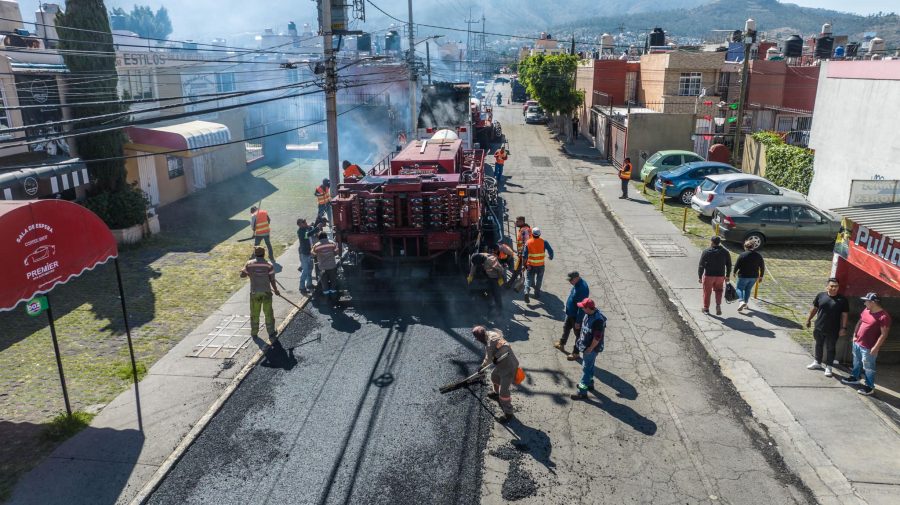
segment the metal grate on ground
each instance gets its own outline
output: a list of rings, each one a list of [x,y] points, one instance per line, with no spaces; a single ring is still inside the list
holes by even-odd
[[[647,256],[652,257],[684,257],[688,254],[685,249],[677,245],[670,237],[664,236],[645,236],[636,235],[635,238],[640,246]]]
[[[238,351],[247,347],[251,339],[250,324],[250,317],[242,315],[231,315],[224,318],[207,337],[194,347],[193,352],[187,356],[191,357],[221,359],[233,358]]]

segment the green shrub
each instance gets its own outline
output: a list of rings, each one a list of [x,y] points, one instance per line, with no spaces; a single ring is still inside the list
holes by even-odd
[[[778,133],[769,131],[752,133],[753,139],[766,146],[766,177],[774,183],[782,187],[807,194],[813,178],[813,162],[814,158],[813,151],[806,148],[786,144]]]
[[[100,193],[90,197],[85,202],[85,206],[100,217],[111,229],[122,229],[143,223],[146,219],[146,212],[149,202],[144,193],[134,186],[126,186],[122,189],[111,193],[107,192]]]
[[[119,378],[124,381],[132,381],[134,375],[130,360],[127,362],[120,363],[113,368],[110,373],[114,376]],[[135,365],[138,375],[138,381],[142,380],[146,376],[147,370],[146,365],[142,362],[137,361]]]
[[[53,418],[45,428],[41,435],[44,440],[52,442],[61,442],[73,436],[89,425],[95,414],[92,414],[80,411],[74,411],[71,416],[65,413],[60,414]]]

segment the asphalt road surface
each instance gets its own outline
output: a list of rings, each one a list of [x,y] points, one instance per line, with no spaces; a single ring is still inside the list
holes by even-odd
[[[309,305],[287,328],[280,340],[283,347],[272,350],[263,363],[252,371],[150,499],[149,503],[288,504],[368,503],[375,504],[473,504],[479,502],[482,452],[492,419],[487,400],[482,401],[483,388],[465,389],[441,396],[436,389],[475,370],[482,357],[482,349],[471,338],[469,316],[452,316],[450,310],[466,313],[467,296],[459,290],[457,304],[438,301],[401,306],[381,304],[362,309],[342,310]]]

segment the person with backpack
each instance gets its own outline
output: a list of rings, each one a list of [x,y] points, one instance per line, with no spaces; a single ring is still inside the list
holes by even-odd
[[[606,324],[606,318],[596,306],[595,302],[591,298],[586,298],[577,304],[577,307],[583,311],[584,315],[576,344],[576,350],[582,353],[582,359],[583,375],[577,387],[577,392],[570,397],[574,400],[585,400],[589,390],[593,389],[595,362],[600,352],[604,351],[604,340]]]

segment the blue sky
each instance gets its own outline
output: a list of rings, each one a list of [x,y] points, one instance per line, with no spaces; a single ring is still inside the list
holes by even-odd
[[[250,4],[244,0],[105,0],[108,7],[123,7],[129,11],[134,4],[149,5],[155,9],[164,4],[169,10],[174,30],[171,38],[180,39],[207,40],[213,37],[232,39],[243,33],[259,33],[265,28],[274,28],[278,31],[286,31],[287,20],[293,20],[299,24],[315,21],[315,4],[310,0],[267,0]],[[900,11],[896,0],[796,0],[789,2],[804,6],[824,8],[861,14],[868,14],[880,11]],[[39,0],[19,0],[24,21],[33,21]],[[392,12],[406,13],[406,0],[381,0],[376,3]],[[419,2],[423,5],[442,0],[415,0],[414,5]],[[252,5],[259,5],[260,9],[247,9]],[[530,2],[561,0],[526,0]],[[54,0],[62,6],[65,0]],[[660,0],[660,5],[665,6],[665,0]]]

